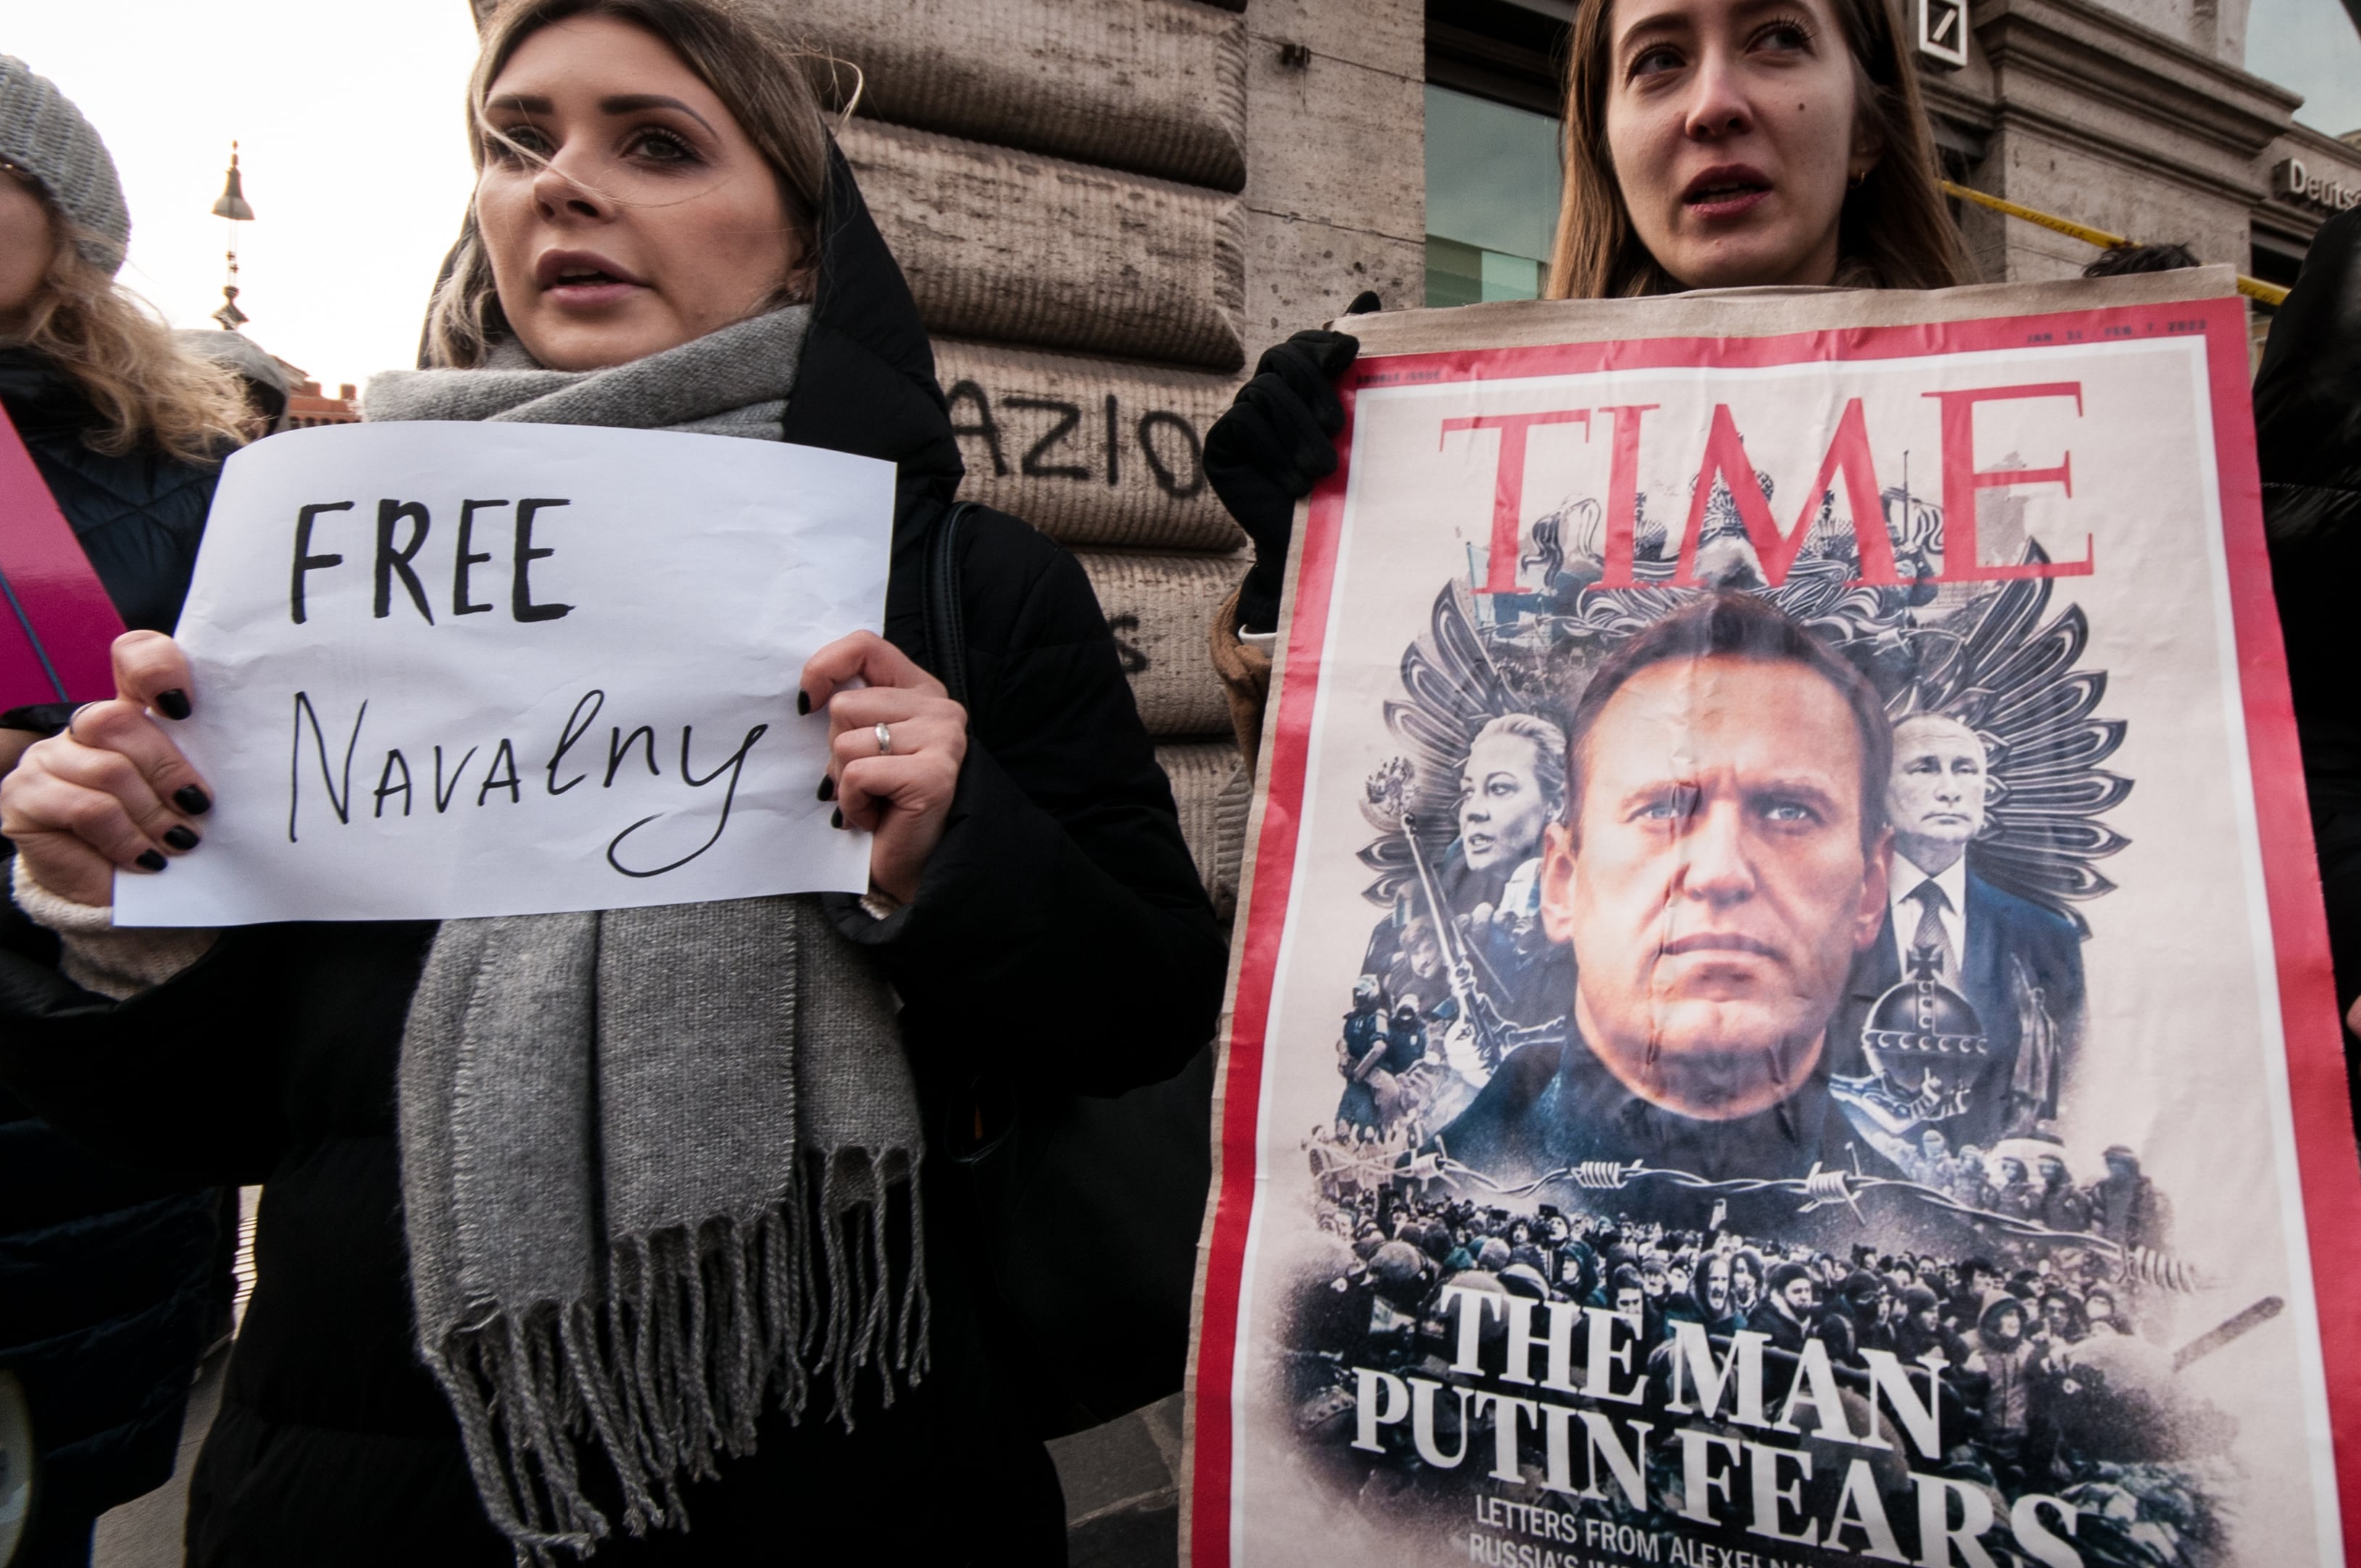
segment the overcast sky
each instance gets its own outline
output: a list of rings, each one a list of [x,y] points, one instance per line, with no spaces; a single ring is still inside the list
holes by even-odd
[[[2296,111],[2297,120],[2335,137],[2361,128],[2361,35],[2338,0],[2251,0],[2246,66],[2250,71],[2305,94],[2307,103]]]
[[[412,361],[424,302],[471,186],[461,111],[476,39],[466,0],[0,0],[0,48],[55,82],[99,129],[118,165],[134,223],[125,280],[178,325],[206,326],[220,300],[227,225],[210,214],[236,137],[257,222],[238,225],[247,334],[329,388]]]

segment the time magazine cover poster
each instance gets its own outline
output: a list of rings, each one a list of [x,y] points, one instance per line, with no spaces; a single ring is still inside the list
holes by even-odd
[[[1299,513],[1236,950],[1191,1387],[1187,1556],[1199,1568],[1255,1565],[2127,1568],[2343,1563],[2340,1476],[2357,1463],[2354,1227],[2361,1208],[2332,982],[2257,502],[2245,311],[2219,269],[2097,284],[1497,306],[1360,318],[1338,469]]]

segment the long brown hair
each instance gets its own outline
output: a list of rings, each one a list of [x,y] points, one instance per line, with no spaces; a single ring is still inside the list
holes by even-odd
[[[209,466],[243,442],[247,410],[238,382],[228,372],[180,348],[168,327],[85,254],[77,227],[46,193],[34,190],[49,217],[55,243],[49,265],[17,328],[5,339],[40,354],[80,389],[98,414],[98,424],[82,435],[87,446],[117,456],[147,446],[181,462]]]
[[[777,177],[792,221],[807,242],[817,234],[827,181],[829,138],[826,120],[806,70],[809,53],[789,36],[771,10],[730,0],[505,0],[483,21],[480,53],[467,91],[471,156],[480,174],[489,139],[500,136],[483,115],[491,85],[525,38],[550,24],[579,17],[609,17],[637,26],[664,42],[721,100]],[[489,340],[506,334],[489,263],[471,204],[446,280],[438,287],[429,312],[426,349],[429,363],[448,367],[481,364]]]
[[[1859,115],[1882,148],[1876,163],[1845,198],[1839,220],[1839,280],[1878,287],[1931,290],[1972,281],[1976,273],[1940,194],[1938,168],[1915,63],[1904,46],[1890,0],[1829,0],[1852,59]],[[1572,35],[1563,137],[1565,190],[1546,287],[1549,298],[1624,297],[1674,292],[1685,288],[1649,252],[1632,225],[1612,163],[1604,125],[1609,87],[1612,0],[1593,0],[1579,9]]]

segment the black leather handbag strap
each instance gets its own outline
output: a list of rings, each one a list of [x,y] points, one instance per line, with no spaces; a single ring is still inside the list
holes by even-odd
[[[1056,1368],[1037,1390],[1027,1417],[1039,1437],[1054,1437],[1103,1422],[1178,1391],[1185,1366],[1196,1243],[1210,1180],[1212,1050],[1209,1046],[1176,1079],[1111,1100],[1088,1099],[1037,1086],[1021,1088],[1004,1071],[980,1072],[951,1115],[943,1146],[965,1178],[995,1290],[1039,1364]],[[960,527],[976,503],[961,503],[944,514],[926,545],[924,587],[925,628],[933,671],[953,699],[972,707],[958,563]]]
[[[926,630],[935,674],[942,681],[950,698],[966,706],[970,701],[963,609],[960,588],[957,549],[961,522],[977,503],[964,502],[953,506],[939,521],[928,543],[925,562],[924,603]]]

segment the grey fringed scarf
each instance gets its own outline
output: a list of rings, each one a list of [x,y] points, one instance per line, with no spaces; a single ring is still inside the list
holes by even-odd
[[[410,1266],[421,1349],[457,1414],[478,1495],[524,1563],[591,1551],[614,1527],[590,1494],[619,1496],[626,1529],[686,1528],[681,1486],[752,1447],[766,1400],[800,1416],[815,1379],[828,1378],[845,1423],[858,1369],[875,1365],[890,1401],[896,1371],[914,1382],[927,1366],[928,1310],[918,1231],[919,1119],[886,985],[809,896],[445,923],[435,938],[406,1024],[399,1078],[399,1122]],[[809,313],[799,306],[750,321],[631,365],[580,374],[542,370],[513,350],[488,369],[390,373],[370,381],[364,407],[369,419],[516,420],[778,436]],[[907,1277],[889,1271],[889,1215],[907,1231]]]

